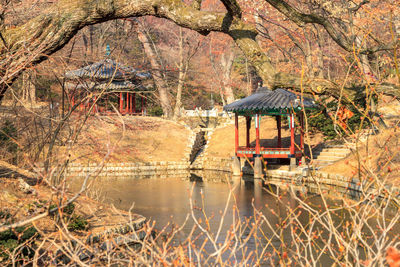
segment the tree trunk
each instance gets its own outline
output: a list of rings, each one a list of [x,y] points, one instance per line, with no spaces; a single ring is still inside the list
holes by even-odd
[[[180,115],[182,105],[181,101],[182,93],[183,86],[187,71],[187,64],[184,64],[183,47],[183,39],[182,30],[180,27],[179,34],[179,61],[178,68],[179,72],[177,90],[175,107],[174,111],[174,115],[173,117],[175,121],[181,114]]]
[[[314,68],[313,63],[311,41],[306,38],[305,39],[305,50],[304,48],[305,55],[305,59],[308,70],[308,75],[310,78],[314,78]],[[303,30],[303,33],[306,37],[306,33],[305,30]]]
[[[235,100],[231,84],[231,76],[232,68],[234,60],[234,52],[232,51],[227,51],[221,58],[221,63],[223,70],[223,83],[224,91],[226,98],[227,104],[229,104],[235,101]]]
[[[161,71],[161,67],[157,60],[157,58],[150,44],[150,41],[148,36],[139,26],[137,31],[139,40],[142,44],[145,52],[150,62],[152,69],[153,78],[157,87],[159,94],[160,103],[164,114],[168,118],[172,116],[172,110],[170,101],[168,95],[168,87],[164,79],[164,77]]]

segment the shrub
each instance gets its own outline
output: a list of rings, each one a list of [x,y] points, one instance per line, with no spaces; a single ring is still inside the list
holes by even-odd
[[[88,222],[86,219],[79,215],[73,214],[70,218],[68,225],[68,229],[71,231],[86,230],[88,227]]]
[[[325,102],[327,99],[323,99],[318,102],[318,108],[312,111],[308,115],[308,122],[310,127],[312,131],[318,131],[322,132],[327,139],[334,139],[338,137],[338,135],[342,135],[346,136],[358,129],[360,126],[361,119],[363,115],[360,112],[354,105],[346,106],[346,108],[353,112],[353,116],[347,120],[347,127],[348,131],[344,131],[340,126],[337,126],[335,132],[334,122],[332,117],[336,111],[338,107],[338,103],[335,101]],[[356,99],[355,105],[362,111],[365,107],[365,99],[360,97]],[[370,124],[369,120],[364,120],[364,122],[361,128],[367,128]]]
[[[37,238],[39,236],[36,229],[32,226],[28,227],[27,225],[23,227],[19,227],[5,231],[0,233],[0,257],[3,260],[7,260],[9,257],[9,253],[13,252],[17,247],[33,238],[33,237]],[[32,247],[33,239],[30,242],[21,248],[21,256],[24,257],[32,258],[34,254],[34,250]]]
[[[163,111],[161,107],[159,106],[155,106],[151,107],[148,111],[148,114],[152,116],[161,116],[163,115]]]
[[[61,209],[61,213],[63,217],[64,221],[68,222],[68,226],[67,226],[70,231],[86,230],[88,228],[89,224],[87,220],[83,217],[74,213],[75,209],[75,204],[71,203],[70,202],[67,206]],[[60,213],[57,211],[53,216],[56,220],[60,217]],[[50,204],[50,210],[55,208],[58,206],[54,204]]]

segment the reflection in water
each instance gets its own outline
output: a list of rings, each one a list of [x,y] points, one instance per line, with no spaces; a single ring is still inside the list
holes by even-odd
[[[241,238],[245,239],[248,234],[254,235],[247,243],[248,250],[261,250],[256,244],[258,237],[263,244],[270,244],[269,252],[273,253],[273,247],[281,249],[291,244],[293,227],[289,224],[298,224],[306,230],[310,227],[310,214],[304,211],[300,212],[299,199],[306,199],[307,205],[323,212],[324,203],[318,195],[305,195],[301,192],[297,192],[297,197],[292,197],[288,191],[283,191],[278,187],[270,185],[263,185],[262,180],[242,179],[238,177],[230,177],[225,173],[217,173],[213,175],[204,176],[193,174],[190,179],[142,179],[116,178],[96,178],[90,192],[99,192],[104,202],[114,204],[117,208],[128,210],[134,205],[133,212],[143,215],[149,219],[156,221],[156,226],[159,230],[168,224],[182,225],[190,213],[190,198],[193,202],[195,217],[203,222],[208,221],[212,232],[216,232],[220,226],[222,217],[226,208],[226,213],[222,223],[222,231],[217,241],[225,240],[227,231],[234,222],[242,221],[244,227]],[[330,233],[319,227],[315,227],[312,231],[321,231],[316,233],[322,237],[310,253],[319,254],[318,247],[323,247],[324,238],[328,239]],[[338,225],[346,225],[344,221],[348,220],[346,213],[338,208],[333,215],[338,215],[333,218]],[[260,224],[260,228],[255,232],[251,232],[251,225],[261,216],[254,216],[258,213],[266,218],[268,223]],[[183,240],[192,229],[195,222],[189,215],[189,219],[184,226],[181,237]],[[341,200],[329,200],[327,205],[340,207]],[[317,262],[331,263],[332,259],[323,255]],[[298,214],[294,223],[288,216],[288,211]],[[77,177],[71,186],[76,189],[79,185],[79,181]],[[196,242],[202,242],[205,238],[199,238]],[[360,257],[362,257],[362,250],[360,249]]]

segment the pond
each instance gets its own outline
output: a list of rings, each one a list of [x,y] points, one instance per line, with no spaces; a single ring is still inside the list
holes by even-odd
[[[89,191],[92,195],[96,195],[102,202],[114,204],[119,209],[128,210],[133,207],[132,211],[154,221],[158,230],[167,225],[184,225],[181,232],[173,239],[177,243],[182,242],[191,232],[195,223],[193,216],[204,228],[208,227],[215,237],[220,227],[222,232],[216,238],[217,243],[224,243],[233,224],[240,225],[240,236],[244,241],[249,235],[245,245],[248,251],[257,251],[273,258],[266,258],[263,265],[278,264],[285,252],[297,254],[297,261],[305,261],[307,257],[311,257],[311,261],[328,264],[332,264],[346,243],[353,257],[342,259],[349,262],[362,258],[366,259],[370,253],[365,247],[371,246],[373,251],[379,250],[380,243],[376,244],[377,233],[372,229],[382,222],[378,219],[379,212],[366,218],[361,228],[363,232],[360,242],[351,247],[354,230],[346,232],[349,228],[355,227],[354,221],[359,219],[358,214],[372,212],[355,206],[358,202],[344,201],[342,197],[328,198],[308,193],[306,187],[298,187],[294,190],[284,190],[280,186],[263,184],[260,180],[234,178],[225,173],[194,174],[188,175],[188,179],[176,178],[152,178],[134,179],[117,177],[97,178]],[[398,223],[387,236],[398,239],[399,228]],[[78,188],[80,179],[76,178],[71,188]],[[199,244],[205,240],[204,236],[195,241]],[[208,243],[204,249],[212,249],[212,244]],[[304,248],[297,248],[300,243]],[[327,206],[331,212],[326,212]]]

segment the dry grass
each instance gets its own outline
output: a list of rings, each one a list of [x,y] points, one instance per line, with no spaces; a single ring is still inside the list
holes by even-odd
[[[12,215],[13,221],[21,221],[44,212],[49,208],[50,204],[58,204],[60,200],[54,192],[49,187],[41,185],[34,185],[35,193],[31,194],[26,194],[19,189],[19,181],[14,179],[6,178],[0,178],[0,200],[1,212],[6,212]],[[119,225],[127,224],[130,220],[128,212],[117,210],[110,205],[101,203],[85,196],[82,196],[74,202],[75,206],[75,213],[82,216],[88,221],[89,225],[88,231],[94,235],[116,228]],[[56,221],[49,216],[35,221],[35,227],[39,230],[49,234],[57,232]],[[142,217],[138,215],[132,215],[134,220]],[[67,192],[64,196],[71,196]],[[76,235],[79,236],[79,231]]]
[[[340,174],[349,177],[369,177],[372,175],[378,175],[383,180],[385,180],[393,184],[400,185],[400,159],[399,155],[400,151],[400,132],[394,128],[383,131],[379,134],[374,136],[370,136],[366,142],[359,145],[357,151],[348,157],[337,162],[332,165],[325,167],[323,171],[330,173]]]
[[[158,118],[146,117],[123,117],[122,119],[117,117],[91,117],[86,124],[76,144],[67,150],[73,160],[80,162],[100,161],[108,153],[109,148],[111,151],[109,162],[140,162],[163,161],[181,161],[184,155],[188,142],[189,130],[182,126],[170,121]],[[58,147],[59,151],[66,151],[65,148]]]

